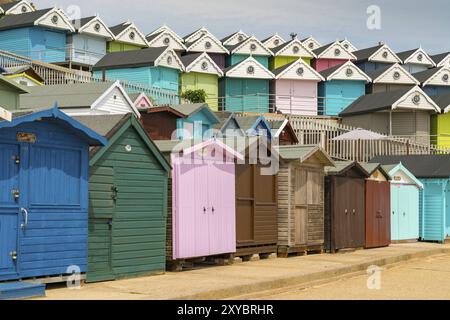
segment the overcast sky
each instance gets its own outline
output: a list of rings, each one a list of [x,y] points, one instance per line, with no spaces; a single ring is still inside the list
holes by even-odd
[[[40,9],[56,5],[68,11],[72,11],[71,5],[78,6],[81,10],[81,15],[86,16],[98,13],[107,24],[113,25],[129,19],[137,24],[141,31],[146,34],[163,24],[169,25],[174,31],[183,36],[202,26],[206,26],[213,33],[220,38],[240,29],[250,35],[254,35],[261,39],[277,32],[285,38],[289,38],[289,32],[296,32],[301,38],[313,35],[323,44],[347,37],[359,48],[369,47],[380,41],[386,42],[396,51],[411,49],[421,46],[431,53],[450,51],[450,0],[444,0],[316,0],[190,0],[73,0],[34,0],[35,5]],[[377,5],[381,10],[381,30],[368,30],[367,25],[368,16],[367,8],[372,5]]]

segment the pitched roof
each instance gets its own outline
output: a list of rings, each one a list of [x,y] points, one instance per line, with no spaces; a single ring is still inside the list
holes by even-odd
[[[395,183],[394,176],[396,172],[400,171],[402,172],[412,181],[420,188],[423,189],[423,184],[401,163],[397,163],[399,164],[386,165],[382,165],[382,167],[386,173],[387,172],[391,177],[392,183]]]
[[[368,113],[390,109],[395,103],[412,89],[415,87],[413,86],[398,90],[387,92],[382,92],[370,94],[361,97],[354,101],[353,103],[340,113],[340,116],[345,116]]]
[[[387,172],[380,163],[372,163],[360,162],[359,164],[361,165],[370,176],[376,172],[377,170],[381,172],[381,173],[387,180],[391,180],[391,178],[388,172],[388,170]]]
[[[430,58],[437,64],[435,65],[439,65],[442,61],[443,60],[448,56],[450,55],[450,52],[446,52],[444,53],[438,54],[430,56]]]
[[[445,110],[450,106],[450,93],[445,93],[447,94],[444,94],[436,96],[431,96],[431,97],[435,103],[439,106],[442,112],[445,112],[449,110]]]
[[[132,23],[130,22],[124,22],[117,25],[110,27],[109,28],[112,33],[116,36],[118,36],[120,34],[129,27]]]
[[[334,166],[334,162],[324,150],[318,146],[314,145],[294,145],[290,146],[280,146],[276,147],[280,157],[285,160],[298,160],[302,163],[314,155],[318,155],[320,160],[323,165],[328,166]]]
[[[6,15],[0,19],[0,30],[5,30],[18,28],[25,27],[34,26],[35,21],[42,17],[46,14],[55,8],[49,8],[47,9],[43,9],[32,12],[25,13],[17,15]]]
[[[291,78],[300,80],[302,79],[309,80],[324,81],[325,79],[314,69],[301,58],[299,59],[287,64],[280,67],[272,71],[276,79],[283,79],[284,76],[287,76],[289,80]],[[291,74],[290,71],[291,68],[294,68],[295,65],[299,65],[299,68],[302,68],[302,72],[298,74],[298,68],[295,72],[295,75]]]
[[[98,17],[94,16],[88,16],[90,17],[79,18],[81,19],[76,19],[71,21],[74,26],[77,26],[77,30],[84,26],[92,20]]]
[[[237,31],[219,40],[223,43],[230,39],[234,36],[239,33],[243,33],[244,34],[242,31]]]
[[[353,54],[357,57],[357,61],[363,61],[367,60],[375,53],[385,45],[383,44],[381,44],[376,46],[359,50],[353,52]]]
[[[251,62],[252,62],[258,67],[262,69],[267,75],[265,78],[266,79],[273,79],[274,77],[273,73],[270,71],[264,66],[254,58],[251,56],[239,62],[226,68],[223,70],[223,74],[229,77],[231,77],[232,76],[227,73],[229,72],[236,68],[240,67],[239,66],[244,64],[250,61]]]
[[[384,165],[388,165],[401,163],[414,175],[418,178],[433,178],[450,179],[450,155],[406,155],[404,156],[382,156],[376,157],[370,161],[380,163]]]
[[[357,129],[347,132],[332,139],[330,140],[379,140],[386,139],[387,137],[378,133],[360,128],[357,128]]]
[[[363,78],[367,82],[371,82],[372,80],[369,76],[360,69],[350,61],[346,61],[348,62],[343,63],[325,70],[321,71],[320,74],[325,80],[332,80],[334,74],[339,75],[339,71],[342,69],[347,68],[354,72],[350,75],[345,74],[345,77],[343,77],[337,78],[341,80],[347,79],[351,80],[355,80],[358,78],[354,77],[358,75],[360,76],[358,80]]]
[[[362,176],[366,177],[366,178],[370,176],[368,172],[362,167],[360,163],[356,162],[348,161],[335,161],[334,163],[334,167],[329,166],[325,168],[325,173],[328,175],[340,175],[354,168],[355,168],[361,172]]]
[[[180,58],[184,66],[187,67],[203,54],[202,52],[197,52],[199,53],[194,53],[185,55]]]
[[[70,108],[91,107],[94,102],[107,90],[114,84],[110,82],[96,82],[94,83],[82,83],[58,85],[38,86],[28,87],[30,93],[21,95],[20,98],[20,107],[24,109],[47,108],[54,105],[55,101],[57,101],[60,108]]]
[[[410,81],[411,82],[406,84],[419,84],[419,83],[416,78],[412,75],[406,70],[405,71],[404,67],[397,63],[393,63],[395,64],[386,64],[385,66],[381,66],[376,69],[369,72],[366,74],[371,78],[374,83],[386,83],[386,82],[391,83],[396,81],[399,83],[403,83],[406,81],[403,81],[403,77],[397,78],[391,77],[393,78],[388,80],[384,78],[385,82],[379,82],[379,78],[385,74],[389,74],[390,69],[397,69],[401,76],[402,72]],[[392,74],[394,75],[397,71],[396,71]]]
[[[29,87],[27,87],[23,86],[8,78],[3,75],[0,75],[0,82],[1,82],[13,88],[19,92],[22,93],[28,93],[30,92]]]
[[[75,119],[86,126],[90,128],[99,134],[109,139],[118,131],[118,129],[133,115],[130,113],[126,114],[114,115],[99,115],[77,116],[71,116]]]
[[[397,53],[396,53],[397,55],[403,62],[418,50],[420,49],[418,48],[410,50],[409,50]]]
[[[121,68],[129,67],[150,66],[154,66],[156,61],[169,47],[154,47],[152,48],[148,48],[137,50],[128,51],[122,52],[114,52],[106,54],[94,67],[94,69],[98,69],[110,67],[123,67]]]
[[[21,0],[17,0],[19,1],[13,1],[5,3],[0,3],[0,9],[1,9],[5,12],[17,5],[17,4],[21,2]]]
[[[436,67],[438,68],[433,68],[420,72],[414,73],[413,75],[420,83],[424,83],[426,81],[431,77],[434,75],[444,67]]]
[[[191,104],[185,104],[175,105],[171,106],[171,108],[180,113],[186,115],[184,116],[189,117],[201,111],[205,111],[211,119],[213,123],[217,123],[221,121],[217,118],[217,117],[214,112],[211,111],[211,110],[206,103],[193,103]]]

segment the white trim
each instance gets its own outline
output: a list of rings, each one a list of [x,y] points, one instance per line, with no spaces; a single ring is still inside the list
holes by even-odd
[[[134,106],[135,106],[136,109],[140,109],[139,108],[136,104],[136,102],[142,99],[143,98],[147,101],[150,107],[153,107],[153,104],[149,97],[143,92],[141,92],[134,101],[132,101]],[[130,100],[131,102],[131,97]]]
[[[202,60],[205,59],[211,64],[216,72],[202,71],[193,71],[195,72],[209,74],[215,74],[221,77],[223,76],[223,72],[217,64],[212,60],[208,54],[204,52],[191,63],[187,66],[185,66],[185,72],[187,73],[191,72],[193,67]]]
[[[293,42],[291,39],[291,42],[283,48],[274,54],[275,57],[279,56],[284,57],[282,56],[293,57],[317,58],[315,57],[318,57],[299,40],[294,38]],[[298,53],[288,53],[284,53],[291,48],[293,48],[295,46],[301,47]],[[303,52],[302,54],[302,50],[303,48]],[[272,50],[274,49],[273,47]]]
[[[170,30],[165,30],[161,32],[155,37],[155,38],[149,41],[147,41],[149,47],[156,47],[167,46],[172,49],[178,50],[182,50],[186,51],[186,48],[182,40],[180,41],[176,35]],[[164,40],[159,44],[154,44],[163,38],[167,38],[167,37],[172,39],[178,46],[177,48],[174,48],[170,41],[168,45],[164,45]]]
[[[243,52],[245,53],[238,52],[242,49],[250,42],[256,42],[256,44],[260,46],[261,49],[267,53],[267,56],[273,56],[273,54],[271,50],[270,50],[261,43],[255,36],[250,36],[252,37],[248,38],[239,44],[237,47],[230,51],[230,54],[253,54],[250,52]],[[255,54],[258,55],[263,55],[261,54]]]
[[[30,11],[28,11],[25,13],[31,12],[35,12],[36,10],[29,2],[25,0],[21,0],[15,5],[6,11],[6,12],[2,9],[0,9],[2,13],[6,15],[11,14],[11,10],[12,11],[16,10],[19,6],[27,6]],[[19,13],[14,13],[16,14],[20,14],[24,13],[22,11]]]
[[[450,66],[450,61],[449,63],[450,57],[450,53],[446,55],[436,66],[436,67],[440,67],[444,66],[445,68],[446,64],[449,66]]]
[[[319,82],[321,81],[325,81],[325,78],[318,72],[308,64],[301,58],[300,58],[294,63],[293,63],[287,68],[282,72],[275,77],[276,80],[284,79],[293,80],[300,80],[315,81]],[[305,77],[301,76],[296,73],[296,77],[294,78],[290,77],[286,78],[282,78],[286,75],[285,74],[292,70],[294,68],[300,68],[298,67],[302,67],[306,69],[307,71],[312,73],[315,77],[315,78],[305,76]]]
[[[257,79],[274,79],[275,77],[273,73],[271,72],[255,59],[252,57],[248,57],[248,58],[239,63],[235,66],[229,70],[225,72],[225,77],[236,78]],[[233,76],[231,73],[241,68],[248,63],[252,63],[253,64],[260,69],[268,76],[263,78],[262,77],[248,76]]]
[[[262,42],[267,48],[272,49],[286,43],[288,41],[285,41],[282,37],[277,34],[279,33],[276,33],[273,35],[263,42]],[[277,44],[273,43],[273,41],[275,41],[277,40],[280,42]]]
[[[206,35],[209,35],[214,37],[212,34],[206,27],[203,26],[199,29],[198,29],[188,37],[186,39],[182,38],[184,43],[196,42],[198,40],[202,37]]]
[[[224,46],[233,46],[249,38],[249,36],[241,30],[238,31],[232,34],[232,36],[225,41],[223,43]],[[240,42],[238,38],[240,35],[241,36],[245,39],[241,41]]]
[[[343,64],[336,70],[330,75],[326,77],[326,81],[335,80],[351,80],[353,81],[366,80],[366,82],[371,82],[372,80],[369,76],[360,69],[354,64],[350,61],[347,61],[347,62]],[[341,76],[340,73],[345,69],[347,69],[350,68],[354,71],[353,72],[351,76],[347,76],[344,71],[345,76]],[[356,74],[359,74],[360,77],[358,78],[355,77]]]
[[[436,65],[435,63],[427,53],[421,48],[419,48],[403,61],[403,64],[407,64],[422,65],[431,67],[435,67]],[[418,61],[412,61],[419,53],[422,54],[425,59],[421,62],[417,60]],[[427,64],[425,61],[426,59],[428,62]]]
[[[307,47],[309,50],[313,51],[321,47],[322,46],[314,37],[310,36],[303,41],[302,42],[306,48]],[[309,44],[311,41],[313,44],[313,48],[311,48],[310,49]]]
[[[61,10],[57,8],[53,8],[45,14],[36,20],[34,21],[34,25],[37,26],[41,25],[41,24],[44,20],[50,16],[55,14],[59,16],[62,20],[64,25],[66,25],[66,27],[53,25],[43,24],[41,26],[50,27],[61,30],[67,30],[75,33],[75,29],[66,14]]]
[[[346,43],[347,44],[349,48],[348,47],[348,51],[353,52],[359,50],[347,39],[345,39],[340,42],[345,48]]]
[[[398,57],[390,47],[385,44],[384,43],[381,47],[368,58],[368,61],[372,62],[391,63],[402,63],[401,59]],[[387,51],[393,56],[394,60],[391,59],[389,60],[384,59],[384,60],[381,59],[375,60],[376,56],[382,51]]]
[[[279,137],[289,122],[288,118],[287,120],[286,118],[283,122],[283,123],[275,134],[274,137]]]
[[[423,83],[423,87],[428,86],[426,85],[441,86],[450,86],[450,67],[440,67],[441,69],[435,73],[435,74],[430,77]],[[442,73],[447,73],[445,74],[449,75],[449,80],[446,82],[445,83],[442,79]],[[430,83],[437,77],[439,78],[439,82],[437,83]]]
[[[343,46],[339,41],[336,41],[331,44],[323,51],[319,54],[317,56],[318,59],[330,59],[349,60],[357,60],[357,57]],[[341,50],[341,53],[338,57],[335,53],[334,53],[336,49]],[[332,54],[329,56],[326,55],[332,51]],[[346,54],[341,54],[346,52],[347,56],[344,55]]]
[[[116,41],[126,43],[139,46],[149,47],[149,45],[144,35],[143,34],[137,27],[134,23],[130,22],[129,22],[126,28],[113,39]],[[126,41],[119,39],[123,36],[131,30],[129,29],[133,29],[133,27],[136,34],[136,35],[140,37],[143,43],[138,43],[138,41],[134,40],[126,40]],[[127,23],[122,23],[125,24]]]
[[[415,92],[419,94],[426,99],[426,101],[430,104],[431,104],[432,108],[422,108],[418,107],[416,108],[412,108],[410,109],[423,110],[432,110],[438,113],[442,112],[441,111],[440,107],[420,88],[421,87],[415,86],[405,94],[393,104],[391,109],[393,110],[397,109],[399,104],[403,103],[406,98],[411,95],[411,93]]]
[[[116,81],[91,105],[91,109],[95,109],[100,102],[105,98],[107,97],[107,95],[117,88],[123,95],[124,96],[126,101],[134,112],[137,118],[141,117],[140,113],[122,86],[121,87],[120,81]]]
[[[175,52],[173,49],[167,48],[166,49],[155,61],[154,64],[156,66],[161,66],[169,68],[176,69],[181,71],[185,71],[184,65],[179,57]],[[165,60],[167,56],[169,55],[177,62],[178,66],[179,67],[174,67],[174,66],[162,61],[164,58]]]
[[[186,50],[188,52],[205,52],[218,53],[229,54],[229,53],[228,49],[223,46],[219,39],[218,39],[214,36],[211,34],[207,34],[202,36],[192,43]],[[200,43],[200,41],[206,40],[204,39],[208,39],[215,43],[218,47],[219,46],[222,51],[220,52],[210,51],[207,49],[205,47],[203,51],[192,51],[194,47]]]
[[[409,84],[414,85],[412,84],[419,85],[419,81],[406,70],[400,64],[396,63],[397,64],[394,64],[390,67],[382,74],[375,79],[373,79],[373,83],[380,83],[399,84]],[[381,79],[396,69],[400,69],[400,72],[404,74],[407,78],[411,80],[411,82],[406,82],[398,80],[398,81],[394,79],[392,81],[388,82],[384,81],[385,82],[381,82]]]
[[[147,37],[163,32],[167,32],[171,33],[173,37],[177,38],[179,42],[183,43],[183,38],[181,37],[176,33],[168,26],[166,25],[164,25],[162,26],[148,34],[145,36]]]
[[[83,26],[78,29],[78,33],[81,34],[85,33],[86,34],[99,37],[105,38],[110,40],[114,40],[115,39],[115,35],[113,34],[109,28],[102,20],[99,16],[96,16]],[[105,30],[109,35],[109,37],[104,36],[99,33],[97,34],[92,32],[86,31],[85,30],[93,23],[99,23]],[[75,22],[77,21],[76,19]]]

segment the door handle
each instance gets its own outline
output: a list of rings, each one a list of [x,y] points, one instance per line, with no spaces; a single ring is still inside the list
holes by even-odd
[[[213,215],[215,212],[215,208],[213,206],[212,209],[211,208]]]
[[[347,215],[348,214],[348,210],[346,208],[345,210],[345,214]]]
[[[353,209],[353,215],[357,214],[356,213],[356,211],[357,210]]]
[[[21,224],[21,228],[24,229],[28,226],[28,212],[25,208],[21,208],[20,210],[21,212],[24,217],[24,223]]]
[[[12,260],[16,261],[17,259],[17,252],[16,251],[12,251],[9,253],[12,259]]]
[[[207,211],[206,207],[203,207],[203,212],[205,215]]]

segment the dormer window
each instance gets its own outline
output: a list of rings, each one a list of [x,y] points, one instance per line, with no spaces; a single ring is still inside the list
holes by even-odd
[[[400,72],[396,71],[397,72],[394,72],[393,76],[394,80],[399,80],[401,76]]]
[[[54,15],[51,20],[53,24],[57,25],[55,24],[57,24],[59,19],[57,15]]]
[[[165,45],[169,45],[170,43],[170,39],[171,38],[168,37],[164,38],[163,42]]]
[[[201,69],[206,71],[207,69],[208,71],[208,63],[207,62],[203,62],[201,65]]]
[[[336,55],[334,56],[339,56],[341,54],[341,50],[339,49],[335,49],[334,54]]]
[[[347,68],[346,71],[346,75],[347,77],[351,77],[353,74],[353,70],[351,68]]]
[[[135,32],[131,32],[129,35],[130,39],[133,40],[135,39]]]
[[[257,48],[256,44],[251,44],[250,46],[250,50],[253,51],[255,51]]]
[[[252,66],[249,66],[247,69],[247,73],[250,74],[254,74],[255,70],[256,69]]]
[[[412,100],[415,105],[419,105],[421,100],[420,94],[419,96],[418,94],[416,95],[412,98]]]
[[[96,23],[94,27],[95,31],[98,32],[100,31],[101,27],[100,23]]]
[[[210,49],[212,46],[211,42],[207,41],[205,44],[205,48],[208,49]]]
[[[298,68],[296,72],[298,74],[296,75],[303,76],[304,72],[304,70],[301,66],[300,68]]]
[[[297,54],[300,50],[301,49],[297,46],[294,46],[293,49],[294,54]]]

